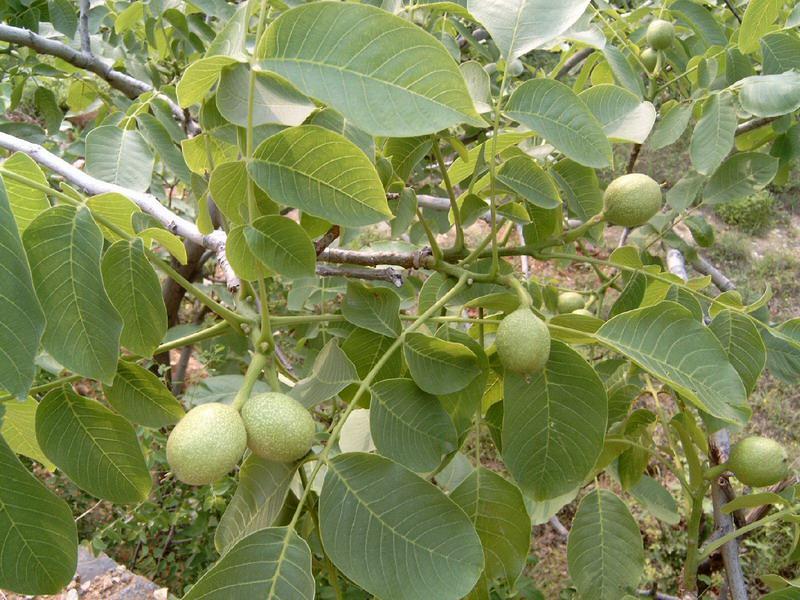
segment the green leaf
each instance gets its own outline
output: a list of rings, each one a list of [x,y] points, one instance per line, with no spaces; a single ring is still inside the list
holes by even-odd
[[[282,79],[273,74],[255,71],[252,95],[252,125],[277,124],[292,126],[300,125],[316,108],[315,104]],[[243,127],[248,125],[250,74],[250,67],[242,63],[236,63],[223,68],[221,74],[216,95],[216,103],[221,115],[230,122]]]
[[[78,20],[77,12],[73,3],[69,0],[47,0],[47,6],[49,15],[49,19],[55,29],[66,36],[70,40],[74,37],[77,30]]]
[[[483,467],[478,467],[454,489],[449,498],[465,511],[475,527],[482,543],[485,561],[484,577],[490,581],[501,579],[510,590],[521,574],[529,552],[531,523],[520,490],[497,473]]]
[[[395,172],[400,179],[404,182],[408,180],[417,164],[428,155],[432,148],[433,142],[431,137],[426,136],[424,137],[414,137],[392,138],[388,139],[384,147],[383,154],[390,159]]]
[[[716,170],[733,147],[737,118],[731,94],[727,92],[714,94],[704,103],[702,116],[695,127],[692,136],[690,150],[692,164],[698,172],[704,175],[708,175]]]
[[[195,406],[210,402],[230,403],[244,383],[243,375],[219,375],[205,378],[188,388],[183,397],[184,403],[189,406]],[[252,394],[258,394],[270,391],[269,385],[262,381],[256,381]]]
[[[40,403],[36,417],[36,437],[46,456],[54,463],[81,489],[97,497],[116,503],[135,503],[146,499],[152,486],[151,476],[146,465],[135,431],[128,421],[112,412],[97,401],[82,397],[66,387],[50,391]]]
[[[184,596],[183,600],[292,600],[313,600],[315,596],[315,586],[312,571],[312,556],[307,543],[291,527],[272,527],[256,531],[238,541],[210,568]]]
[[[168,169],[180,180],[185,183],[191,182],[191,173],[178,146],[173,141],[166,127],[155,117],[146,113],[137,116],[137,122],[143,137],[153,146]]]
[[[220,56],[205,57],[191,63],[182,76],[176,88],[177,96],[180,106],[185,108],[201,102],[208,91],[217,83],[221,70],[226,66],[235,62],[234,58],[220,55]]]
[[[228,234],[226,245],[226,254],[232,267],[237,275],[244,280],[253,281],[263,277],[268,274],[263,265],[255,256],[250,249],[245,238],[245,226],[240,225],[231,228]]]
[[[72,580],[77,564],[77,530],[71,511],[67,504],[42,484],[28,472],[4,440],[0,437],[0,504],[0,588],[27,595],[48,594],[57,594]]]
[[[570,212],[580,220],[585,221],[602,210],[603,206],[603,191],[600,187],[598,178],[594,169],[579,164],[571,160],[565,159],[555,164],[552,173],[562,192],[562,196],[565,201]]]
[[[759,49],[759,43],[762,37],[770,31],[771,27],[779,15],[784,4],[783,0],[750,0],[745,11],[739,30],[738,43],[740,51],[746,54],[752,53]]]
[[[375,159],[375,142],[372,136],[355,126],[336,111],[329,108],[325,108],[314,113],[307,123],[313,125],[317,125],[340,134],[347,138],[359,147],[373,163]]]
[[[31,222],[42,212],[50,208],[50,204],[45,193],[12,179],[7,176],[3,177],[8,202],[21,235]],[[43,186],[49,187],[46,177],[38,165],[29,156],[17,151],[2,163],[2,168],[14,173]]]
[[[604,385],[592,368],[578,353],[565,344],[553,340],[549,359],[543,371],[527,379],[507,372],[504,381],[504,406],[502,440],[503,458],[508,470],[524,492],[536,500],[552,499],[566,493],[581,483],[591,471],[602,451],[606,427],[608,402]]]
[[[694,103],[678,103],[673,105],[667,110],[663,112],[660,118],[655,125],[653,133],[648,142],[649,147],[656,150],[666,147],[676,142],[683,134],[687,127],[692,115]]]
[[[305,125],[285,130],[268,138],[256,149],[254,162],[249,165],[249,171],[254,180],[273,200],[335,223],[350,227],[358,227],[375,223],[392,216],[387,203],[383,186],[373,165],[360,149],[343,136],[317,126]]]
[[[701,409],[722,420],[736,424],[746,423],[750,414],[743,383],[714,334],[694,318],[689,310],[673,302],[668,301],[616,316],[604,324],[596,334],[598,341],[623,354],[654,376],[665,382]]]
[[[205,57],[216,57],[221,55],[227,58],[244,61],[248,59],[245,49],[250,13],[249,7],[243,5],[238,7],[225,25],[220,29],[212,43],[208,47],[206,51]]]
[[[569,535],[567,551],[569,573],[583,600],[618,600],[626,593],[634,593],[644,568],[644,553],[640,531],[626,505],[612,492],[605,490],[594,490],[581,501]]]
[[[795,344],[768,332],[764,332],[764,340],[767,350],[767,367],[772,374],[786,383],[795,384],[800,378],[800,319],[793,319],[781,325],[778,330],[780,334],[794,340]]]
[[[20,399],[24,399],[34,379],[36,368],[34,362],[45,325],[45,317],[35,294],[29,265],[3,184],[0,179],[0,280],[4,281],[0,295],[0,387]]]
[[[457,435],[453,423],[437,398],[423,391],[410,379],[385,379],[372,386],[372,400],[370,406],[370,430],[376,447],[381,454],[416,472],[422,473],[434,471],[441,463],[443,456],[457,449]]]
[[[479,537],[465,513],[436,487],[400,465],[380,456],[360,453],[339,454],[330,460],[320,499],[319,518],[322,541],[326,552],[339,570],[367,592],[378,597],[400,600],[417,600],[421,598],[435,598],[439,600],[455,600],[467,594],[472,588],[483,570],[484,559]]]
[[[747,508],[754,508],[765,505],[791,505],[791,502],[779,494],[771,492],[765,492],[761,493],[755,493],[739,496],[728,502],[721,508],[722,512],[729,515],[735,511]]]
[[[506,161],[499,170],[497,174],[497,180],[512,190],[526,200],[536,206],[546,209],[552,209],[558,207],[561,203],[557,188],[551,177],[531,158],[527,156],[515,156]]]
[[[348,357],[339,346],[335,338],[327,343],[315,358],[311,372],[308,377],[297,382],[290,394],[302,404],[308,408],[334,397],[350,384],[359,380],[355,367]]]
[[[669,525],[676,526],[680,523],[681,518],[678,512],[678,506],[673,496],[656,480],[646,475],[642,475],[636,484],[631,487],[628,491],[650,514]]]
[[[46,128],[49,135],[55,135],[59,132],[60,126],[63,120],[64,114],[59,105],[54,93],[51,89],[44,87],[40,87],[35,90],[34,99],[37,110],[44,119]],[[62,0],[67,2],[70,0]]]
[[[119,193],[109,192],[93,196],[87,199],[86,204],[90,209],[93,216],[99,216],[134,237],[137,233],[133,226],[133,216],[142,212],[133,201]],[[103,225],[99,225],[104,237],[111,242],[120,241],[122,237]]]
[[[788,71],[780,74],[762,75],[747,77],[737,83],[740,88],[739,101],[744,110],[758,117],[775,117],[794,112],[800,107],[800,72],[794,71]]]
[[[91,130],[86,137],[85,148],[86,170],[90,175],[103,181],[136,191],[143,192],[149,188],[154,165],[154,157],[152,151],[140,133],[134,130],[125,130],[107,124]]]
[[[640,97],[624,88],[610,84],[602,84],[593,86],[579,94],[579,98],[583,100],[602,126],[607,137],[616,141],[642,143],[647,139],[653,127],[656,117],[656,111],[652,103],[648,101],[642,101]]]
[[[167,314],[158,277],[145,254],[142,240],[137,238],[132,240],[122,240],[115,243],[107,250],[103,258],[101,268],[107,292],[112,303],[122,317],[123,322],[120,343],[133,353],[145,357],[150,357],[161,342],[167,330]]]
[[[254,256],[265,266],[270,270],[290,279],[314,276],[316,261],[316,253],[312,242],[301,226],[294,221],[286,217],[274,215],[260,217],[244,228],[244,236],[248,247]]]
[[[397,337],[402,329],[399,315],[400,303],[400,297],[391,288],[371,286],[355,281],[349,281],[342,308],[342,314],[347,321],[357,326],[382,335],[392,337]]]
[[[644,94],[644,89],[640,73],[632,66],[631,61],[626,54],[622,52],[619,48],[610,44],[606,44],[602,51],[603,55],[617,82],[621,85],[641,98]]]
[[[441,43],[417,25],[380,9],[360,4],[326,2],[300,6],[284,13],[271,24],[258,44],[257,55],[262,58],[261,66],[286,78],[302,92],[333,107],[356,126],[374,136],[406,137],[433,133],[463,123],[481,127],[486,124],[477,114],[458,66]]]
[[[112,386],[104,386],[104,391],[109,404],[119,413],[127,419],[136,424],[152,428],[166,427],[177,423],[185,412],[178,401],[154,373],[132,362],[120,360],[117,369],[117,373]]]
[[[677,211],[681,212],[685,210],[694,203],[701,189],[706,181],[706,177],[696,172],[690,171],[675,183],[666,194],[666,201],[669,206]]]
[[[703,192],[703,202],[710,205],[721,204],[746,197],[767,186],[774,178],[778,170],[779,160],[763,153],[757,152],[742,152],[730,156],[713,174],[706,185]]]
[[[34,398],[30,396],[21,401],[10,400],[0,404],[0,433],[14,453],[28,457],[38,462],[47,469],[51,471],[55,471],[55,465],[46,457],[36,441],[35,430],[35,419],[38,403]]]
[[[528,80],[515,90],[507,103],[505,111],[508,116],[528,127],[543,137],[558,150],[568,157],[585,166],[600,168],[610,166],[612,159],[611,146],[599,122],[586,105],[569,87],[557,81],[545,79]]]
[[[728,43],[727,35],[723,26],[709,7],[696,3],[691,0],[679,0],[671,4],[670,10],[689,27],[695,31],[707,47],[715,46],[726,46]]]
[[[217,550],[222,554],[244,537],[265,528],[272,526],[283,506],[296,468],[294,464],[272,462],[251,453],[242,464],[238,476],[239,484],[216,529],[214,539]]]
[[[739,313],[729,310],[724,310],[715,316],[709,327],[712,332],[720,342],[728,357],[730,362],[739,374],[748,393],[752,393],[760,375],[766,365],[766,348],[757,328],[750,319]]]
[[[509,62],[535,49],[544,47],[566,32],[583,14],[589,4],[588,0],[568,0],[554,4],[549,0],[497,0],[490,2],[483,0],[468,0],[467,5],[469,11],[487,30],[503,56]]]
[[[467,386],[479,373],[477,356],[463,344],[446,341],[413,331],[406,336],[403,348],[406,361],[412,377],[417,385],[423,390],[434,395],[441,395],[456,392]]]
[[[243,224],[244,220],[240,210],[247,205],[247,188],[248,174],[245,160],[221,163],[214,168],[209,181],[209,190],[216,204],[225,217],[237,224]]]
[[[763,56],[762,74],[777,74],[796,69],[800,70],[800,39],[790,33],[784,32],[768,34],[760,40],[761,48]]]
[[[111,383],[116,370],[122,321],[103,287],[100,263],[103,241],[101,231],[95,223],[88,209],[59,205],[40,214],[24,232],[23,241],[31,265],[34,287],[47,319],[42,341],[44,348],[67,369],[105,383]]]
[[[361,328],[355,328],[342,343],[342,349],[353,364],[357,372],[357,379],[363,379],[377,362],[381,359],[393,342],[393,339]],[[401,353],[395,353],[379,370],[373,381],[375,382],[390,378],[399,377],[402,370],[402,357]]]

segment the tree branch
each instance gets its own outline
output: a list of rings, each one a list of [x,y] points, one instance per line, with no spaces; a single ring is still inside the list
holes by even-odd
[[[721,550],[727,585],[731,600],[747,600],[747,589],[739,558],[738,540],[734,539],[722,545]],[[724,513],[722,507],[735,497],[725,477],[717,477],[712,482],[711,489],[715,529],[723,535],[735,530],[736,526],[732,515]],[[727,459],[730,447],[729,433],[726,428],[709,435],[709,445],[711,462],[716,465],[724,463]],[[667,253],[667,267],[670,272],[681,277],[684,281],[688,280],[685,258],[681,252],[674,248],[668,248]]]
[[[229,262],[225,253],[227,235],[221,230],[215,230],[207,235],[202,234],[194,223],[175,214],[166,207],[155,197],[147,193],[134,191],[120,186],[102,181],[91,176],[51,153],[43,147],[10,135],[0,132],[0,148],[25,153],[36,162],[63,177],[72,184],[76,185],[91,195],[106,193],[118,193],[130,199],[144,212],[154,217],[171,232],[213,251],[224,274],[228,288],[232,291],[238,290],[240,282]]]
[[[739,558],[739,549],[738,540],[734,538],[724,544],[721,548],[722,557],[725,570],[725,578],[731,600],[748,600],[747,588]],[[717,477],[712,482],[711,488],[715,526],[724,535],[736,529],[733,516],[722,511],[722,507],[732,498],[723,485],[730,485],[721,477]],[[720,464],[726,460],[730,447],[729,433],[726,428],[716,432],[709,437],[709,445],[712,464]]]
[[[404,280],[403,274],[399,271],[391,268],[381,268],[343,267],[338,267],[327,265],[317,265],[316,270],[316,274],[323,277],[334,276],[353,278],[377,281],[387,281],[398,287],[402,287]]]
[[[177,103],[167,96],[159,92],[151,85],[115,69],[90,53],[79,51],[65,44],[45,37],[26,29],[0,24],[0,41],[29,47],[38,53],[57,57],[77,67],[91,72],[102,78],[112,87],[122,92],[129,98],[133,99],[147,92],[155,92],[168,103],[175,119],[185,124],[190,133],[199,133],[199,128],[194,121],[188,120],[184,112]],[[88,42],[88,32],[81,28],[82,46]]]
[[[384,265],[392,265],[412,269],[427,268],[432,253],[428,247],[415,252],[399,252],[381,251],[373,252],[327,248],[319,256],[319,261],[341,264],[348,264],[373,267]]]
[[[735,133],[737,136],[754,130],[769,124],[775,121],[778,117],[766,117],[762,118],[756,118],[741,124],[736,128]]]
[[[735,284],[729,279],[718,269],[707,260],[698,254],[691,262],[693,268],[702,274],[711,276],[713,282],[720,291],[731,291],[736,289]]]
[[[594,52],[594,48],[585,48],[578,51],[566,61],[562,67],[555,76],[556,79],[560,79],[564,77],[576,66],[582,62]]]
[[[81,45],[81,50],[85,55],[92,56],[91,46],[88,25],[90,6],[90,0],[80,0],[79,7],[79,23],[78,28]]]

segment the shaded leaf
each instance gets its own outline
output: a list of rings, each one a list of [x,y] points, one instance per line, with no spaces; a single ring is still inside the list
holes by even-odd
[[[104,386],[106,398],[115,410],[133,423],[152,428],[162,428],[177,423],[184,414],[182,406],[157,376],[150,371],[132,362],[120,360],[112,386]]]
[[[48,317],[42,340],[45,349],[67,369],[106,383],[111,383],[116,370],[122,321],[103,287],[100,263],[103,241],[101,232],[86,207],[76,208],[60,204],[40,214],[24,233],[23,240],[30,263],[35,290],[44,312]]]
[[[434,471],[440,464],[443,456],[455,450],[457,446],[456,430],[450,418],[437,398],[419,389],[411,379],[387,379],[372,385],[372,400],[370,404],[370,431],[376,447],[380,453],[414,471],[421,473]]]
[[[141,238],[128,241],[118,241],[109,248],[103,257],[101,268],[106,289],[111,302],[122,317],[123,326],[119,342],[130,351],[141,356],[150,357],[161,342],[167,330],[167,315],[159,279],[144,252],[144,248]]]
[[[43,594],[57,594],[71,581],[77,565],[77,532],[71,511],[67,504],[43,485],[27,471],[4,440],[0,437],[0,502],[0,586],[4,589],[30,595]]]
[[[152,481],[134,430],[129,422],[106,408],[98,402],[78,395],[66,387],[50,391],[40,403],[36,417],[36,437],[46,456],[62,470],[78,487],[95,496],[116,503],[132,503],[144,500],[150,492]]]
[[[504,384],[504,409],[502,439],[503,459],[508,469],[523,491],[537,500],[551,499],[569,491],[582,482],[591,471],[603,447],[607,416],[607,398],[604,385],[592,368],[580,355],[565,344],[553,340],[548,362],[542,372],[528,378],[506,373]]]
[[[455,600],[462,597],[471,590],[483,569],[484,558],[479,537],[465,513],[436,487],[400,465],[380,456],[360,453],[339,454],[330,460],[320,499],[319,518],[322,542],[327,553],[338,569],[366,591],[379,597],[401,600],[417,600],[421,598],[436,598],[440,600]]]

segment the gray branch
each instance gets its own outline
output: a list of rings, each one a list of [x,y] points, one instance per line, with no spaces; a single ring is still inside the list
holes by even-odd
[[[754,130],[764,126],[771,123],[776,120],[776,117],[766,117],[762,118],[756,118],[745,122],[741,124],[736,128],[735,133],[737,136]]]
[[[63,43],[40,35],[26,29],[0,24],[0,41],[29,47],[38,53],[57,57],[77,67],[91,72],[102,78],[112,87],[122,92],[129,98],[133,99],[147,92],[155,92],[167,102],[176,120],[185,123],[190,133],[200,132],[197,124],[187,118],[181,107],[170,98],[154,89],[152,85],[116,70],[94,55],[77,50]],[[86,43],[83,39],[84,34],[88,37],[88,33],[81,30],[82,44]]]
[[[748,596],[746,583],[739,558],[739,548],[738,539],[732,539],[721,547],[721,551],[725,573],[725,580],[731,600],[747,600]],[[732,515],[724,513],[722,507],[732,499],[723,486],[723,477],[716,477],[711,488],[715,527],[719,531],[724,535],[735,530],[736,526]],[[727,460],[730,447],[729,433],[726,428],[716,432],[709,437],[710,452],[713,464],[720,464]]]
[[[724,292],[734,290],[736,287],[734,283],[706,259],[697,254],[695,258],[692,261],[693,268],[702,274],[711,276],[712,281],[718,289]]]
[[[738,540],[734,539],[722,546],[721,550],[725,572],[726,582],[731,600],[747,600],[747,589],[739,558],[739,551]],[[711,489],[715,528],[723,536],[736,528],[733,516],[723,512],[722,507],[730,501],[733,493],[726,489],[727,481],[718,476],[712,483]],[[709,444],[712,464],[721,464],[726,461],[730,447],[729,433],[726,428],[716,432],[709,437]],[[681,252],[674,248],[668,248],[667,253],[667,266],[669,271],[688,281],[685,258]]]
[[[347,250],[336,248],[326,248],[319,256],[320,261],[339,264],[347,264],[373,267],[390,265],[402,267],[408,269],[416,269],[425,268],[431,255],[430,250],[426,248],[416,252],[365,251]]]
[[[154,217],[171,232],[213,251],[216,255],[218,262],[224,273],[228,288],[233,291],[238,289],[240,282],[229,262],[225,253],[227,235],[221,230],[215,230],[207,235],[202,234],[194,223],[177,215],[166,207],[155,197],[149,194],[132,190],[94,178],[40,146],[13,136],[0,132],[0,147],[12,151],[23,152],[39,164],[47,168],[83,190],[90,195],[106,193],[118,193],[130,199],[144,212]]]
[[[80,0],[79,9],[79,23],[78,28],[81,45],[81,51],[88,56],[92,56],[90,38],[88,25],[90,6],[90,0]]]
[[[403,273],[395,269],[389,268],[371,268],[357,267],[335,266],[320,264],[316,268],[316,274],[323,277],[334,276],[377,281],[388,281],[398,288],[403,286],[404,281]]]
[[[566,61],[555,77],[556,79],[560,79],[568,75],[571,70],[589,57],[594,52],[594,48],[585,48],[578,51]]]

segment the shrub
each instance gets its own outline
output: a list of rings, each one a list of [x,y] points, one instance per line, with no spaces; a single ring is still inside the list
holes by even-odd
[[[774,216],[775,198],[768,190],[762,190],[748,197],[733,201],[729,203],[718,205],[715,210],[724,223],[750,234],[760,234],[770,225]]]

